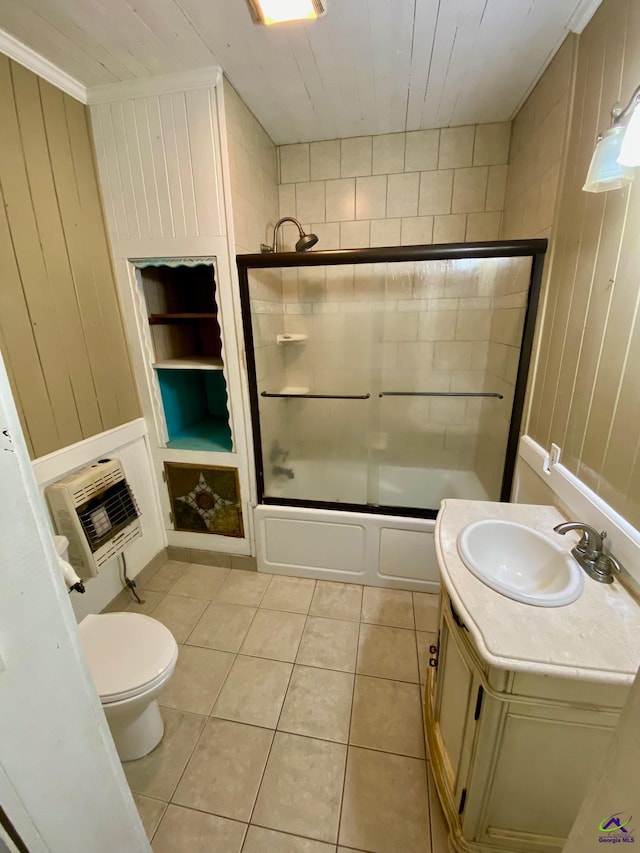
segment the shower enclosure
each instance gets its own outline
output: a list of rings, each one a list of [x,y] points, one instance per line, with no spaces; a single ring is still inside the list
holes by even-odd
[[[443,499],[508,500],[511,488],[546,240],[442,245],[238,256],[238,260],[253,427],[259,505],[434,519]]]

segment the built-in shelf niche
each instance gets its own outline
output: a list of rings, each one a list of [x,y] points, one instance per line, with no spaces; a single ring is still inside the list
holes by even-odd
[[[222,368],[221,353],[221,339],[217,307],[215,298],[216,284],[213,264],[207,263],[171,266],[160,264],[138,269],[144,294],[156,367],[177,360],[184,362],[192,362],[194,367],[201,369],[208,364],[214,368]]]
[[[145,304],[153,355],[152,363],[160,392],[168,435],[166,446],[172,449],[227,452],[232,451],[232,438],[229,423],[228,405],[216,295],[215,267],[211,259],[159,259],[134,261]]]

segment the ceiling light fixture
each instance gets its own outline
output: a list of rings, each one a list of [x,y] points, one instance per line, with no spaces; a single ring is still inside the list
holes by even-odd
[[[635,174],[632,167],[640,165],[640,110],[635,110],[640,102],[640,85],[634,92],[628,104],[623,108],[618,104],[614,105],[611,114],[611,124],[604,133],[599,134],[583,190],[596,193],[622,188],[633,181]]]
[[[313,20],[325,14],[326,10],[326,0],[247,0],[254,22],[261,24],[270,25],[287,21],[308,20]]]

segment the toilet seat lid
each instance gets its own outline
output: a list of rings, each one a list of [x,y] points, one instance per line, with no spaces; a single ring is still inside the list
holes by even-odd
[[[139,692],[162,676],[175,660],[177,653],[177,644],[171,632],[162,623],[146,615],[127,612],[87,615],[78,626],[80,643],[84,652],[97,692],[103,702],[126,698]]]

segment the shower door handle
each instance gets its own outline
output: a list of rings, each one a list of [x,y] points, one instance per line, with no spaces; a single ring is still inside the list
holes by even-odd
[[[379,397],[393,396],[398,397],[450,397],[491,398],[503,399],[503,395],[498,393],[488,392],[434,392],[388,391],[379,392]]]
[[[268,398],[301,398],[308,399],[357,400],[362,400],[369,399],[371,395],[369,393],[362,395],[329,395],[302,393],[301,394],[279,393],[272,393],[263,391],[260,396]]]

